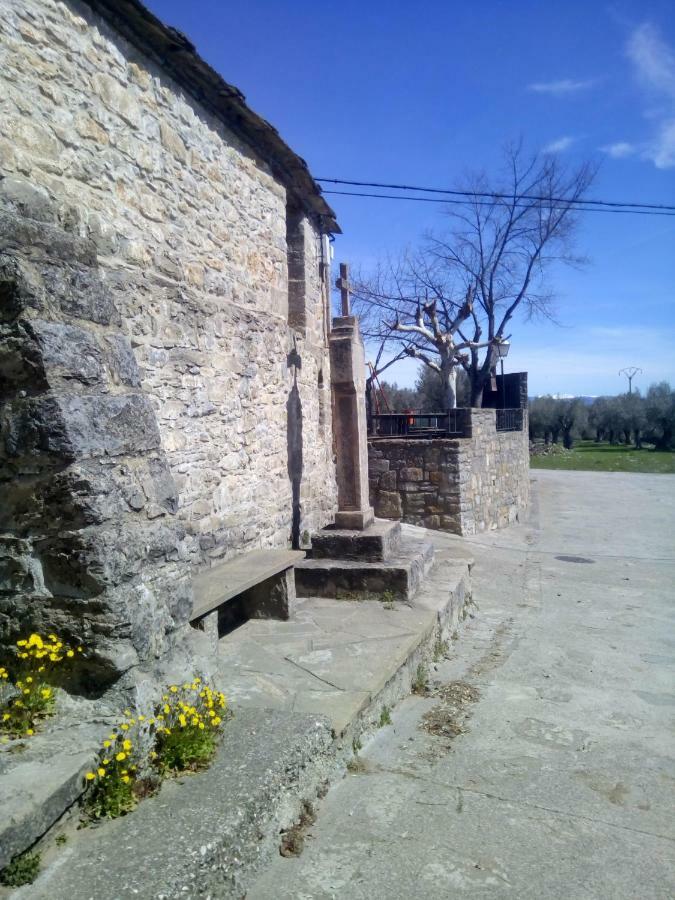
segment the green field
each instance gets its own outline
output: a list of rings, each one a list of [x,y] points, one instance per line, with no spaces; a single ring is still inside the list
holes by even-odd
[[[572,450],[568,451],[561,449],[545,456],[531,456],[530,463],[532,469],[558,469],[596,471],[671,474],[675,473],[675,452],[667,451],[657,451],[647,448],[637,450],[631,446],[596,443],[592,441],[578,441]]]

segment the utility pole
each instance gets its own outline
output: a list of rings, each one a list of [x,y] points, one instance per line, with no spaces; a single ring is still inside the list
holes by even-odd
[[[632,394],[632,381],[636,374],[640,373],[641,375],[643,372],[642,368],[632,366],[621,369],[618,374],[627,376],[629,387],[628,395]]]

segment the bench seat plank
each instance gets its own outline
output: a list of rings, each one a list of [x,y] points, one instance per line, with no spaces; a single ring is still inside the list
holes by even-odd
[[[191,620],[193,621],[210,612],[226,601],[263,581],[292,567],[305,557],[305,552],[282,549],[263,550],[249,551],[226,561],[217,563],[210,568],[199,572],[193,578],[193,591],[194,599]]]

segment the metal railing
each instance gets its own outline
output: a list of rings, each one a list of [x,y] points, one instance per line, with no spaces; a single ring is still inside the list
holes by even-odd
[[[496,409],[496,432],[515,432],[523,430],[523,410],[518,408],[513,408],[509,409]]]
[[[403,437],[416,438],[439,437],[460,437],[465,436],[468,410],[462,409],[456,409],[441,413],[418,413],[414,412],[400,413],[380,413],[372,415],[370,421],[370,436],[387,437]]]

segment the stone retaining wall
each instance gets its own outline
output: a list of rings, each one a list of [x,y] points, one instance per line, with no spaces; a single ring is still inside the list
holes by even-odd
[[[516,432],[496,432],[494,409],[471,409],[470,437],[455,439],[419,439],[370,438],[369,443],[369,470],[371,502],[377,517],[399,519],[409,523],[466,535],[504,526],[517,520],[520,513],[527,506],[529,493],[529,466],[527,412],[523,412],[523,430]]]

